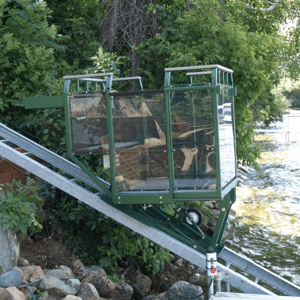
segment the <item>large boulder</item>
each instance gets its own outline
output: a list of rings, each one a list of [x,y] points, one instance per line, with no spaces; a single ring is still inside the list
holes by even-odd
[[[53,269],[45,273],[45,275],[46,277],[51,276],[58,278],[62,280],[71,278],[73,275],[71,269],[65,266],[62,265],[58,267],[60,268],[54,269]]]
[[[189,299],[200,300],[204,300],[203,291],[201,287],[190,284],[188,282],[182,281],[177,281],[168,291],[154,297],[150,296],[144,298],[141,300],[176,300]]]
[[[90,274],[81,282],[91,283],[93,284],[98,292],[100,297],[107,298],[111,298],[112,294],[114,293],[115,287],[115,283],[112,282],[107,276],[106,272],[101,268],[98,268],[90,272]]]
[[[45,276],[39,285],[39,290],[43,291],[47,291],[50,295],[61,296],[59,297],[64,297],[68,295],[75,295],[77,292],[76,288],[72,287],[68,285],[62,280],[56,277],[52,276]]]
[[[112,300],[131,300],[134,291],[133,289],[129,284],[125,283],[115,283],[115,288],[114,292],[111,297]]]
[[[181,300],[185,297],[190,299],[194,297],[195,300],[204,300],[203,291],[201,287],[190,284],[188,282],[182,281],[178,281],[168,290],[164,297],[160,298],[163,300]]]
[[[12,299],[15,300],[26,300],[26,296],[20,291],[15,287],[10,287],[6,289],[13,297]]]
[[[78,290],[77,296],[82,298],[84,300],[98,300],[100,299],[99,294],[95,287],[90,283],[81,283]]]
[[[0,288],[0,299],[3,300],[14,300],[13,296],[10,292],[3,288]]]
[[[24,277],[24,275],[19,272],[15,270],[11,270],[13,271],[9,271],[0,275],[0,286],[3,287],[7,287],[16,286],[20,285],[23,281]]]
[[[1,265],[3,271],[8,271],[10,270],[17,265],[17,262],[19,258],[20,253],[20,249],[18,241],[16,235],[14,231],[9,229],[5,231],[3,230],[1,224],[0,227],[0,246],[1,244],[0,251],[0,267]]]

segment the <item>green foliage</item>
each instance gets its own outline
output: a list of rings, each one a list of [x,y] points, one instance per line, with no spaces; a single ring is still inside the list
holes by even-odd
[[[274,93],[265,91],[260,97],[260,98],[264,98],[262,108],[258,100],[253,110],[254,114],[254,120],[261,121],[263,121],[266,126],[270,125],[272,122],[281,121],[283,120],[283,116],[287,111],[290,105],[289,103],[281,93],[274,94]]]
[[[58,33],[64,37],[64,40],[60,43],[65,46],[66,51],[62,53],[57,53],[57,56],[67,61],[72,67],[73,73],[81,73],[86,69],[91,68],[91,62],[90,58],[95,55],[100,45],[98,40],[99,34],[99,23],[102,17],[105,5],[100,5],[99,1],[95,0],[68,0],[64,1],[54,0],[48,0],[47,3],[52,12],[50,19],[50,21],[58,26]]]
[[[160,270],[164,262],[171,260],[172,256],[168,251],[160,249],[159,246],[143,237],[139,238],[130,232],[130,230],[122,226],[118,226],[113,222],[104,222],[101,227],[102,237],[101,235],[102,245],[97,247],[98,253],[100,256],[99,264],[105,268],[110,268],[113,272],[118,267],[118,263],[125,257],[135,257],[138,261],[140,266],[145,268],[149,272],[155,272],[143,247],[142,242],[145,246],[154,264],[154,269]]]
[[[291,104],[291,105],[293,108],[298,107],[300,107],[300,87],[298,86],[295,87],[289,90],[283,90],[282,93],[287,99]]]
[[[32,135],[39,134],[43,145],[49,146],[53,150],[57,148],[64,133],[61,123],[62,119],[58,120],[52,121],[48,113],[43,111],[31,113],[23,108],[23,99],[30,96],[49,94],[61,94],[63,85],[62,75],[68,72],[69,68],[65,61],[55,58],[55,52],[64,52],[64,47],[59,44],[63,38],[58,36],[55,24],[49,25],[48,20],[51,11],[46,7],[46,2],[42,1],[21,0],[13,1],[4,0],[0,4],[0,22],[1,26],[0,45],[1,49],[0,64],[0,76],[1,80],[0,97],[0,111],[2,114],[2,122],[19,127]],[[56,118],[55,113],[52,113],[52,117]],[[45,133],[48,129],[50,134]]]
[[[126,280],[122,277],[116,276],[118,275],[112,274],[114,275],[109,276],[109,278],[112,282],[117,283],[124,283],[125,281]]]
[[[141,240],[148,250],[154,263],[156,268],[160,269],[165,261],[170,261],[172,255],[166,250],[160,249],[160,247],[143,237],[139,237],[131,232],[129,229],[109,219],[94,209],[84,204],[79,202],[75,199],[63,194],[59,191],[55,192],[56,200],[50,200],[48,204],[49,208],[62,223],[64,228],[62,235],[66,244],[71,246],[72,250],[79,255],[82,260],[89,264],[101,265],[109,274],[115,274],[118,267],[124,265],[129,257],[135,257],[138,261],[140,266],[150,272],[154,272],[142,245]]]
[[[44,110],[40,110],[30,114],[24,115],[20,127],[21,128],[35,135],[39,139],[39,143],[49,149],[62,155],[66,154],[65,126],[65,122],[63,109],[46,109]]]
[[[13,180],[12,184],[0,185],[6,189],[1,189],[0,194],[0,222],[2,226],[3,230],[11,229],[17,231],[21,231],[25,233],[29,227],[30,228],[35,231],[41,231],[42,227],[42,217],[38,214],[37,205],[43,204],[39,196],[39,191],[37,187],[33,185],[34,180],[28,178],[24,186],[21,181],[17,181]]]
[[[0,111],[7,111],[10,106],[22,105],[22,99],[29,96],[40,94],[54,94],[60,92],[62,88],[62,82],[57,79],[63,70],[67,67],[63,61],[55,60],[54,51],[63,51],[63,47],[57,44],[57,34],[55,25],[48,26],[47,17],[50,12],[43,1],[36,2],[29,0],[19,0],[17,1],[0,1],[0,22],[1,30],[0,43],[1,47],[0,68],[1,85],[0,94]]]
[[[95,57],[94,55],[91,59],[93,62],[94,68],[97,74],[98,73],[113,72],[116,77],[120,74],[120,69],[117,67],[123,63],[120,60],[123,58],[114,53],[105,52],[101,46],[98,50]]]
[[[37,289],[34,294],[36,298],[36,299],[43,298],[43,297],[45,293],[44,291],[41,291]]]

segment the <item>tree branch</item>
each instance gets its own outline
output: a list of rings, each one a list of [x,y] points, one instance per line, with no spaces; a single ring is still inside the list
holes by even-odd
[[[268,12],[276,8],[276,7],[279,3],[280,0],[275,0],[275,2],[273,3],[267,2],[271,4],[271,6],[267,8],[257,8],[251,5],[247,4],[246,3],[246,7],[247,9],[258,10],[265,12]]]

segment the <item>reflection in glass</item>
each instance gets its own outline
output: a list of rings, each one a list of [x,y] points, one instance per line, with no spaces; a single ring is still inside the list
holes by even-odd
[[[170,92],[171,109],[172,131],[175,186],[176,189],[205,189],[216,190],[216,176],[215,153],[213,119],[212,96],[211,90],[194,90],[190,91]]]
[[[229,87],[224,85],[223,84],[221,95],[218,95],[218,111],[219,133],[220,161],[221,183],[222,189],[236,177],[236,171],[234,139],[233,131],[232,114],[232,106],[231,102],[232,98],[228,92]]]
[[[105,137],[107,136],[106,115],[106,103],[104,94],[100,92],[93,92],[95,93],[81,94],[73,93],[69,95],[71,124],[72,146],[73,154],[92,153],[99,153],[99,147],[105,142]]]
[[[165,126],[165,111],[163,95],[163,91],[144,94],[142,92],[117,94],[112,93],[113,101],[113,121],[115,152],[117,189],[120,191],[165,190],[169,189],[167,152]]]

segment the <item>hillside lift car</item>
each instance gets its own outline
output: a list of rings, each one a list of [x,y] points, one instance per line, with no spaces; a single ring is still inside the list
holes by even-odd
[[[64,91],[63,95],[57,96],[28,98],[24,100],[26,108],[46,108],[63,107],[65,114],[67,148],[68,156],[98,185],[101,199],[143,223],[157,228],[207,256],[210,271],[215,269],[214,258],[209,258],[210,253],[220,253],[224,246],[221,242],[231,207],[235,200],[235,187],[237,183],[236,143],[234,113],[234,97],[237,91],[233,86],[233,71],[220,65],[197,66],[166,68],[164,75],[164,89],[144,90],[140,77],[114,78],[112,73],[92,74],[65,76]],[[213,201],[217,202],[220,213],[213,234],[205,234],[200,227],[203,217],[199,208],[188,208],[190,201]],[[110,170],[111,180],[105,180],[85,164],[84,156],[89,156]],[[165,212],[163,204],[172,204],[178,201],[185,204],[172,215]],[[116,91],[124,83],[127,91]]]

